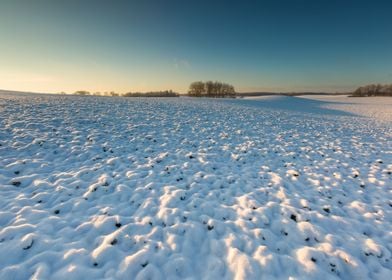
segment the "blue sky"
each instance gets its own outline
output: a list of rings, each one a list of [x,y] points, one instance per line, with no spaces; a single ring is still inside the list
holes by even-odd
[[[240,91],[346,91],[367,83],[387,83],[392,81],[392,1],[279,0],[273,1],[212,1],[146,0],[142,1],[12,0],[0,0],[0,88],[47,92],[71,92],[82,89],[93,91],[116,91],[120,92],[168,89],[185,92],[190,82],[197,80],[219,80],[231,83]]]

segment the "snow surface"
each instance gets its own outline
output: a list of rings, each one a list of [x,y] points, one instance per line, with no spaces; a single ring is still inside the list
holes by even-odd
[[[1,93],[0,102],[0,279],[266,279],[392,279],[392,126],[387,114],[360,116],[343,104],[337,105],[332,101],[287,97],[273,97],[256,100],[212,100],[185,98],[159,99],[24,95]],[[359,111],[378,111],[386,108],[369,98]]]
[[[363,116],[374,118],[385,121],[392,122],[392,97],[363,97],[349,98],[346,96],[331,96],[325,95],[323,96],[301,96],[301,98],[305,98],[310,99],[321,101],[329,101],[324,106],[327,108],[331,108],[341,110]]]

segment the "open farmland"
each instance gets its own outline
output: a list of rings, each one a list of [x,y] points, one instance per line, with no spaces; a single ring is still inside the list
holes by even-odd
[[[348,98],[339,103],[328,100],[288,97],[267,97],[256,100],[245,99],[215,100],[184,98],[118,98],[2,94],[0,101],[0,279],[7,279],[227,279],[323,278],[334,279],[388,279],[392,272],[392,125],[390,107],[376,99],[362,99],[359,104]]]

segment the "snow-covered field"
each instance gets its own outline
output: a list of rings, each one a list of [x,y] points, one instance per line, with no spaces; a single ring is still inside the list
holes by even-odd
[[[327,108],[332,108],[342,110],[353,113],[358,115],[365,116],[382,120],[392,122],[392,98],[388,97],[371,97],[351,98],[347,98],[347,96],[300,96],[303,98],[311,99],[321,101],[325,101],[329,102],[324,106]]]
[[[143,99],[63,96],[17,95],[2,93],[0,97],[0,279],[316,279],[392,279],[392,124],[390,98],[380,104],[378,99],[346,99],[339,101],[312,98],[270,97],[257,100],[210,100],[183,98],[171,99]]]

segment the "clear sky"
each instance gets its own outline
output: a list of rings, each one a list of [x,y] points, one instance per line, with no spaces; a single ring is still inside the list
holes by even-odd
[[[106,0],[0,0],[0,88],[42,92],[72,92],[77,90],[126,92],[171,89],[185,93],[190,82],[197,80],[219,80],[233,84],[238,91],[346,91],[367,83],[392,83],[392,1],[332,0],[219,1],[163,0]]]

